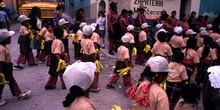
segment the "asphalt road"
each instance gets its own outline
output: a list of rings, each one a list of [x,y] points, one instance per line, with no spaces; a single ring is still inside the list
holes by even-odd
[[[66,109],[62,105],[62,101],[64,100],[66,95],[68,91],[61,88],[60,80],[58,80],[56,90],[45,90],[44,87],[49,75],[47,74],[49,67],[46,66],[46,64],[38,64],[38,66],[32,67],[27,66],[29,65],[24,65],[25,69],[21,70],[14,70],[14,76],[19,86],[22,91],[26,91],[31,90],[32,92],[29,98],[25,100],[21,101],[17,100],[17,98],[12,96],[10,91],[8,85],[6,85],[2,96],[5,101],[6,99],[7,104],[1,107],[0,106],[0,110],[62,110]],[[125,87],[123,87],[122,79],[120,78],[115,86],[117,88],[114,90],[110,89],[106,89],[106,85],[108,82],[110,74],[113,72],[112,66],[115,64],[116,59],[107,57],[103,54],[101,56],[101,62],[104,66],[100,74],[99,81],[100,91],[96,93],[90,93],[90,98],[94,104],[97,110],[110,110],[113,105],[117,105],[121,106],[122,110],[127,110],[131,107],[132,101],[125,96]],[[11,49],[12,62],[15,63],[19,54],[19,45],[17,44],[17,40],[19,35],[18,32],[20,25],[21,24],[17,23],[12,25],[11,29],[17,32],[12,38],[12,43],[7,46]],[[133,83],[137,82],[140,74],[145,66],[134,65],[134,68],[132,68],[131,72]],[[71,62],[74,62],[73,51],[73,44],[69,43],[71,59]],[[36,56],[35,49],[33,51]],[[200,110],[202,110],[201,108],[200,106]]]

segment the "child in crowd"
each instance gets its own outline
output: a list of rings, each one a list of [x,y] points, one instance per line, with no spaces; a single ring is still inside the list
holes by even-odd
[[[161,30],[158,34],[157,36],[159,41],[155,43],[151,51],[153,55],[159,55],[164,57],[168,59],[168,61],[171,61],[171,56],[172,58],[173,53],[170,46],[168,45],[166,41],[167,37],[167,33]]]
[[[203,83],[205,77],[207,72],[207,70],[211,65],[215,65],[217,58],[215,50],[210,47],[212,45],[213,41],[214,40],[210,37],[208,36],[204,38],[203,47],[200,47],[197,51],[198,55],[200,59],[200,61],[198,69],[198,73],[196,77],[197,84],[200,85],[200,83]]]
[[[30,31],[28,29],[30,25],[29,26],[29,21],[27,21],[31,19],[29,18],[28,18],[24,15],[20,15],[18,18],[18,20],[21,24],[20,31],[19,29],[20,35],[18,41],[18,42],[20,46],[20,54],[17,60],[17,65],[14,66],[14,67],[19,69],[23,69],[24,68],[20,66],[20,64],[24,64],[26,63],[26,59],[28,63],[30,66],[38,65],[36,64],[35,63],[34,58],[31,47],[30,46],[31,39],[30,36]]]
[[[161,83],[166,79],[168,72],[170,72],[172,71],[168,69],[168,62],[164,57],[158,56],[154,56],[156,57],[152,57],[148,60],[144,70],[141,74],[141,76],[139,80],[139,84],[135,93],[133,97],[130,97],[133,99],[133,103],[132,110],[169,110],[169,103],[168,98],[166,92],[158,85]]]
[[[64,31],[63,36],[62,42],[63,42],[65,49],[65,61],[68,63],[70,61],[69,52],[69,40],[68,42],[69,35],[67,31],[67,25],[69,22],[70,21],[66,21],[66,20],[62,18],[62,19],[59,20],[58,24],[63,30]]]
[[[44,49],[45,47],[45,52],[47,57],[46,64],[48,66],[50,66],[50,62],[51,62],[50,58],[51,52],[51,47],[52,43],[55,38],[53,34],[53,31],[54,27],[52,22],[49,22],[47,26],[47,32],[45,33],[43,38],[45,39],[45,45]]]
[[[83,30],[84,37],[81,41],[80,43],[82,48],[83,53],[82,54],[81,61],[86,62],[92,62],[96,61],[96,55],[95,57],[96,50],[94,44],[94,43],[91,39],[93,31],[93,27],[91,25],[87,25],[83,27],[82,32]]]
[[[198,105],[199,102],[198,102],[200,98],[200,89],[196,84],[190,83],[192,84],[185,84],[182,88],[182,99],[179,100],[174,109],[175,110],[199,110]]]
[[[95,23],[92,23],[91,25],[93,29],[93,33],[92,34],[91,39],[94,43],[94,44],[96,51],[96,56],[95,56],[98,61],[100,61],[100,37],[98,33],[99,31],[99,25]],[[95,71],[95,78],[92,85],[90,89],[90,91],[96,92],[99,91],[98,83],[99,81],[99,73],[102,71],[97,70],[99,71]]]
[[[174,27],[173,31],[174,29],[174,34],[171,38],[170,40],[170,44],[172,49],[172,52],[175,53],[175,51],[179,50],[180,52],[186,45],[183,39],[182,32],[183,31],[182,27],[178,26]]]
[[[135,24],[134,17],[131,15],[133,15],[133,11],[131,10],[128,11],[128,16],[129,24],[134,26]]]
[[[192,29],[188,29],[185,34],[184,41],[185,45],[186,44],[188,39],[191,38],[195,38],[196,32],[195,33]]]
[[[199,48],[203,46],[203,38],[208,35],[210,34],[207,32],[205,27],[202,27],[201,26],[200,31],[196,36],[197,42],[197,48]]]
[[[43,38],[45,34],[47,31],[47,27],[49,20],[44,20],[42,23],[43,27],[38,34],[41,40],[42,40],[41,45],[41,51],[39,57],[39,63],[43,63],[45,60],[46,55],[44,47],[45,41],[45,39]]]
[[[187,72],[188,78],[188,82],[192,81],[191,80],[191,76],[195,68],[199,66],[198,65],[200,62],[198,54],[195,50],[197,42],[198,41],[194,38],[189,38],[187,41],[186,47],[182,52],[184,53],[184,57],[183,64],[185,65]]]
[[[129,56],[130,58],[129,54],[129,50],[128,48],[130,44],[131,38],[128,36],[122,36],[121,41],[122,41],[122,45],[118,48],[117,53],[118,62],[117,60],[116,62],[114,72],[111,76],[108,85],[107,83],[107,88],[115,89],[116,88],[112,85],[116,83],[120,76],[121,75],[123,76],[123,80],[124,86],[132,86],[132,82],[130,73]],[[129,70],[125,73],[126,74],[118,72],[122,69],[126,69]]]
[[[89,89],[94,79],[94,73],[96,69],[96,65],[94,63],[90,62],[84,62],[78,61],[72,64],[73,65],[68,66],[63,76],[65,83],[69,92],[66,97],[67,98],[63,101],[63,105],[66,109],[67,110],[96,110],[94,106],[89,98]]]
[[[129,50],[129,57],[130,55],[129,65],[132,66],[132,54],[134,54],[136,53],[133,53],[133,49],[137,49],[135,47],[135,41],[133,33],[134,29],[134,26],[132,25],[128,25],[127,29],[127,33],[126,31],[125,36],[129,36],[131,39]]]
[[[16,97],[20,100],[23,100],[25,98],[31,93],[31,91],[25,92],[23,94],[19,87],[15,79],[14,80],[13,71],[13,65],[11,61],[11,57],[10,50],[5,46],[11,43],[11,36],[14,35],[15,32],[13,31],[9,31],[5,29],[0,29],[0,106],[4,105],[7,102],[3,100],[1,100],[4,87],[5,84],[9,84],[10,89],[13,96],[18,96]]]
[[[83,35],[82,28],[88,24],[86,22],[82,22],[81,24],[80,22],[79,29],[76,33],[75,38],[75,40],[77,41],[73,42],[74,46],[74,52],[76,61],[77,60],[81,59],[81,54],[80,49],[81,51],[81,47],[80,43],[83,37]]]
[[[105,24],[106,20],[104,12],[100,11],[98,15],[98,17],[96,21],[96,22],[99,26],[99,32],[98,33],[100,37],[102,42],[101,47],[104,48],[105,46]]]
[[[174,72],[170,73],[168,73],[167,82],[166,81],[167,86],[166,90],[169,100],[170,104],[170,108],[174,108],[175,105],[178,101],[181,94],[181,90],[182,84],[184,84],[187,80],[188,78],[185,66],[182,64],[183,58],[184,60],[184,55],[181,51],[177,50],[174,54],[174,58],[172,63],[171,61],[168,66],[168,68],[174,70]]]
[[[59,75],[60,77],[62,89],[66,89],[66,87],[63,80],[63,72],[64,72],[63,70],[59,70],[57,69],[59,65],[60,62],[66,62],[64,61],[63,61],[65,54],[65,49],[64,45],[62,41],[64,31],[63,30],[61,27],[58,27],[54,29],[53,32],[56,38],[52,42],[51,49],[51,53],[50,57],[51,61],[50,66],[48,73],[50,76],[45,86],[45,90],[55,89],[56,87],[56,85],[58,78]]]
[[[137,44],[137,51],[136,62],[135,63],[137,64],[144,65],[146,57],[144,56],[146,56],[146,52],[144,50],[145,47],[147,43],[146,44],[147,38],[149,25],[147,23],[143,23],[141,26],[141,30],[142,29],[139,34],[138,40],[139,42]]]
[[[162,23],[160,24],[159,22],[157,25],[156,23],[155,29],[156,27],[156,31],[154,35],[154,40],[155,42],[158,41],[157,34],[158,36],[159,30],[163,29],[163,24]],[[165,31],[165,30],[164,29],[164,31]]]

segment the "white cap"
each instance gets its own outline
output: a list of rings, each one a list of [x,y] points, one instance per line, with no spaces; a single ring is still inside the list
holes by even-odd
[[[161,29],[157,32],[160,33],[158,32],[163,32],[167,33],[167,32],[165,29]]]
[[[87,26],[84,26],[82,30],[84,35],[88,36],[92,34],[93,32],[93,26],[89,25],[85,25]]]
[[[204,30],[206,30],[206,28],[204,27],[200,27],[199,30],[200,32]]]
[[[88,24],[85,22],[81,22],[83,23],[80,23],[79,27],[81,27],[81,28],[85,26],[86,25]]]
[[[128,31],[134,31],[134,26],[132,25],[128,25],[127,28]]]
[[[93,29],[94,32],[96,28],[96,26],[99,24],[95,23],[92,23],[91,25]]]
[[[220,38],[216,40],[217,45],[220,46]]]
[[[66,21],[66,20],[62,18],[62,19],[59,20],[58,25],[61,26],[65,24],[69,23],[69,21]]]
[[[201,31],[200,34],[201,36],[208,35],[210,34],[205,30]]]
[[[174,72],[174,70],[170,70],[168,67],[168,62],[164,57],[160,56],[154,56],[156,57],[152,57],[147,61],[146,66],[149,66],[151,68],[151,72]]]
[[[161,27],[163,26],[163,23],[160,24],[159,22],[156,26],[157,31],[158,30],[162,28]]]
[[[197,33],[192,30],[193,29],[188,29],[185,34],[188,35],[192,35]]]
[[[178,34],[182,33],[183,29],[181,26],[175,26],[174,28],[174,32]]]
[[[123,37],[122,35],[121,41],[124,43],[130,43],[131,39],[129,36],[125,35]]]
[[[20,22],[23,22],[31,19],[29,18],[28,17],[24,15],[20,15],[18,18],[19,23]]]
[[[149,27],[148,23],[143,23],[141,26],[142,29]]]
[[[212,24],[208,24],[206,27],[208,28],[206,29],[211,29],[212,28]]]
[[[76,85],[82,88],[84,92],[85,91],[88,90],[92,83],[93,83],[94,77],[94,73],[96,69],[96,65],[94,63],[90,62],[84,62],[78,61],[76,62],[71,65],[67,66],[67,67],[63,75],[63,77],[65,84],[67,88],[68,91],[73,85]]]
[[[15,34],[15,31],[9,31],[6,29],[0,29],[0,42],[4,41],[5,40],[9,37]]]
[[[209,75],[209,79],[210,83],[213,88],[218,89],[220,88],[220,66],[212,66],[208,68],[207,71],[207,72],[211,73]]]

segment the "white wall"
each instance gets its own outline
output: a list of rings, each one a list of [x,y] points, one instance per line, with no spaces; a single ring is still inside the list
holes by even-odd
[[[199,12],[200,4],[200,0],[191,0],[191,5],[190,12],[194,11],[198,14],[195,16],[198,16]]]

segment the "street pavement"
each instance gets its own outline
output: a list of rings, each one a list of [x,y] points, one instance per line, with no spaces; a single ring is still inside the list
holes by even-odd
[[[44,64],[38,64],[38,66],[31,67],[27,65],[23,65],[25,69],[21,70],[14,70],[14,76],[20,88],[23,92],[30,90],[32,91],[29,98],[20,102],[16,97],[12,96],[8,85],[5,86],[4,91],[2,95],[3,99],[7,101],[7,104],[1,107],[0,106],[0,110],[63,110],[65,109],[62,104],[69,90],[63,90],[59,79],[57,83],[56,89],[52,90],[45,90],[44,87],[46,83],[49,76],[47,73],[49,68]],[[104,68],[103,68],[99,78],[99,85],[100,91],[95,93],[93,92],[90,93],[90,98],[94,104],[97,110],[110,110],[113,105],[117,105],[121,106],[122,110],[129,110],[132,104],[132,100],[126,97],[125,92],[126,87],[123,86],[122,78],[120,78],[115,86],[115,89],[106,89],[106,85],[108,82],[110,75],[113,71],[112,65],[113,67],[116,60],[116,56],[112,56],[108,54],[108,49],[101,49],[101,63],[103,64]],[[8,46],[11,51],[12,61],[15,65],[19,52],[19,46],[17,42],[19,34],[19,30],[20,24],[16,23],[11,26],[11,30],[15,30],[16,34],[12,36],[12,42]],[[135,64],[131,71],[132,80],[134,85],[140,77],[140,74],[143,70],[145,66],[135,65]],[[73,50],[74,46],[72,44],[70,39],[69,42],[70,53],[71,63],[75,62]],[[36,51],[33,49],[34,55],[36,55]],[[38,63],[37,59],[35,63]],[[199,110],[202,110],[201,106]],[[107,43],[106,46],[107,48]]]

